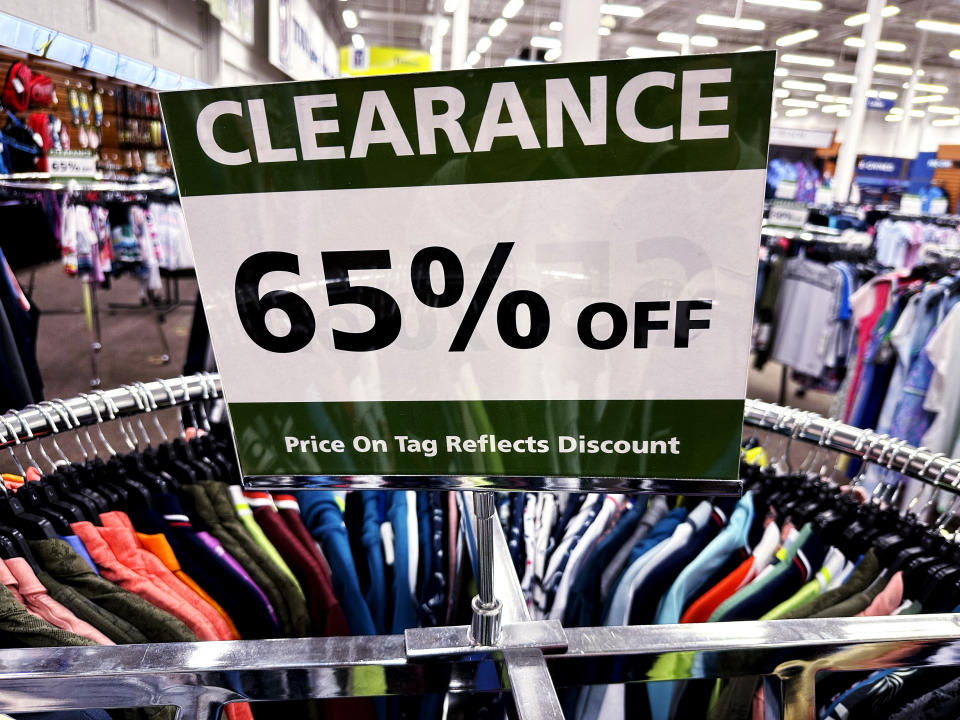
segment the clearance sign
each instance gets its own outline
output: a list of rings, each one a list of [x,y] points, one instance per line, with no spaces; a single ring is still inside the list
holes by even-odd
[[[388,76],[164,93],[161,100],[215,351],[245,475],[521,475],[638,478],[736,478],[769,131],[774,52],[760,52]]]

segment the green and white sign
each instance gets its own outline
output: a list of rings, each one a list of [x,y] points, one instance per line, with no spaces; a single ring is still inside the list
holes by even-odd
[[[763,201],[775,53],[759,52],[387,76],[163,93],[161,100],[205,307],[245,475],[474,475],[695,478],[736,478]]]

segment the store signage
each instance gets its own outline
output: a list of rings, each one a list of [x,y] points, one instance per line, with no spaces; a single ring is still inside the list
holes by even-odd
[[[933,157],[928,159],[926,162],[927,167],[935,170],[938,169],[952,169],[955,165],[954,160]]]
[[[97,155],[91,151],[77,150],[50,150],[47,154],[47,162],[49,175],[53,178],[93,179],[98,176]]]
[[[309,0],[268,0],[268,58],[270,63],[296,80],[310,80],[337,77],[339,61],[338,47],[327,31],[322,21]]]
[[[878,156],[864,156],[858,161],[857,168],[857,175],[863,175],[875,177],[884,177],[895,179],[902,177],[905,162],[903,158],[898,158]]]
[[[366,46],[360,49],[351,46],[340,48],[340,71],[343,76],[362,75],[376,75],[430,71],[432,64],[430,53],[410,49],[375,46]]]
[[[775,201],[770,204],[767,219],[767,224],[775,227],[800,229],[807,223],[810,211],[806,204],[802,203],[794,203],[782,201]]]
[[[779,127],[771,127],[769,143],[772,146],[783,146],[817,148],[828,148],[833,144],[834,131],[811,130]]]
[[[401,75],[163,93],[162,105],[209,323],[244,475],[396,475],[736,478],[749,347],[775,55],[759,52]]]
[[[866,98],[867,110],[874,110],[886,112],[893,108],[895,101],[891,99],[887,99],[876,97],[870,97]]]

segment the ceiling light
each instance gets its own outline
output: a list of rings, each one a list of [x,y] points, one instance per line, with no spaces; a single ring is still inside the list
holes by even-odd
[[[955,115],[960,114],[960,107],[951,106],[929,105],[926,109],[932,113],[938,114]]]
[[[703,47],[711,47],[709,48],[717,47],[718,43],[718,39],[716,37],[707,35],[695,35],[690,38],[690,44],[694,46]]]
[[[685,34],[665,31],[658,33],[656,39],[660,42],[674,44],[687,44],[690,40],[689,36]]]
[[[883,64],[876,64],[873,69],[875,73],[911,76],[913,74],[913,70],[910,66]]]
[[[835,61],[831,58],[805,55],[789,54],[784,54],[779,61],[791,64],[800,64],[824,67],[834,67]]]
[[[789,75],[789,70],[785,68],[779,68],[779,67],[775,69],[774,74],[777,77],[785,77]]]
[[[488,36],[483,36],[478,40],[475,48],[478,53],[482,54],[489,50],[492,44],[492,39]]]
[[[456,11],[457,7],[459,6],[460,0],[445,0],[443,7],[444,12],[448,13],[452,13]]]
[[[786,80],[782,82],[782,87],[793,90],[800,90],[816,92],[821,92],[826,90],[826,85],[821,83],[796,80]]]
[[[855,84],[857,79],[855,75],[832,72],[828,72],[822,76],[824,81],[838,83]]]
[[[838,113],[846,107],[839,104],[831,104],[829,105],[825,105],[820,108],[822,112],[829,114],[833,114]]]
[[[782,88],[777,88],[773,91],[773,95],[775,98],[782,99],[786,98],[790,96],[790,91]]]
[[[466,61],[469,66],[474,66],[480,61],[481,57],[479,53],[474,50],[469,53]]]
[[[489,26],[488,35],[491,37],[497,37],[501,35],[506,28],[508,24],[506,19],[499,17]]]
[[[840,104],[848,105],[852,105],[853,99],[849,97],[840,97],[834,96],[834,102]]]
[[[939,94],[946,94],[950,89],[945,85],[921,83],[915,83],[914,86],[915,90]],[[903,87],[907,88],[910,84],[904,83]]]
[[[931,125],[936,126],[960,126],[960,118],[940,118],[932,120]]]
[[[509,57],[504,62],[504,67],[519,66],[527,66],[537,64],[542,64],[537,60],[531,60],[523,59],[515,57]]]
[[[951,59],[958,60],[960,60],[960,49],[954,49],[949,52],[948,55]]]
[[[918,96],[914,97],[911,102],[914,104],[937,102],[943,101],[945,95],[939,94],[930,94],[932,95]]]
[[[630,5],[615,3],[603,3],[600,7],[601,14],[615,15],[625,17],[636,18],[640,18],[644,16],[644,11],[642,8]]]
[[[802,117],[808,115],[809,111],[803,108],[791,108],[793,109],[786,110],[784,114],[788,117]]]
[[[782,100],[782,104],[785,106],[790,107],[806,108],[815,109],[819,107],[819,103],[811,100],[806,100],[791,98]]]
[[[889,114],[884,117],[885,122],[900,122],[904,119],[902,115],[893,114]]]
[[[363,49],[365,46],[365,41],[362,35],[355,33],[351,35],[351,41],[353,45],[356,49]]]
[[[878,50],[893,52],[905,52],[906,46],[903,42],[879,40],[875,45]],[[844,46],[860,48],[865,47],[865,41],[860,37],[849,37],[844,40]]]
[[[878,97],[882,99],[896,100],[898,96],[897,92],[891,91],[879,91],[875,89],[871,89],[866,92],[866,97],[871,98],[876,98]]]
[[[507,19],[511,19],[517,15],[524,5],[524,0],[508,0],[503,9],[502,16]]]
[[[752,46],[745,47],[738,50],[735,52],[746,52],[759,51],[765,49],[759,45],[750,45]]]
[[[609,36],[611,33],[611,29],[607,27],[599,27],[598,30],[598,34],[601,36]]]
[[[533,36],[530,41],[530,47],[544,49],[559,48],[561,45],[561,39],[542,36]]]
[[[844,20],[844,25],[851,26],[857,26],[866,24],[869,19],[869,13],[860,13],[849,17]],[[900,12],[900,8],[893,5],[886,5],[881,12],[882,17],[890,17],[896,15]]]
[[[549,29],[555,32],[559,32],[563,30],[563,23],[559,21],[553,21],[549,23]]]
[[[358,27],[358,18],[356,12],[351,9],[345,9],[342,13],[343,22],[348,29],[352,29]]]
[[[561,48],[552,48],[546,51],[544,55],[544,59],[549,62],[552,62],[560,58],[561,52]]]
[[[960,24],[956,23],[926,19],[916,21],[915,26],[919,29],[940,33],[960,35]]]
[[[815,38],[820,34],[816,29],[811,28],[783,36],[776,40],[776,45],[782,47],[795,45]]]
[[[760,5],[807,11],[818,11],[822,9],[823,5],[819,0],[746,0],[748,3]]]
[[[696,18],[696,22],[702,25],[751,31],[761,31],[765,29],[765,23],[761,20],[731,17],[727,16],[706,13],[700,15]]]
[[[627,57],[636,58],[666,57],[679,55],[678,51],[670,50],[645,48],[641,47],[628,47],[626,51]]]
[[[834,97],[830,95],[824,94],[820,94],[816,95],[815,100],[821,103],[834,103]]]
[[[926,113],[924,111],[915,109],[911,109],[909,113],[910,116],[920,118],[924,117]],[[895,107],[890,109],[889,113],[893,115],[898,115],[902,116],[904,112],[903,108],[899,107]]]

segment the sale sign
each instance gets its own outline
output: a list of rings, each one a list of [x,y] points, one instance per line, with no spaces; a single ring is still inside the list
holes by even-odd
[[[475,475],[692,478],[736,478],[764,190],[774,53],[758,52],[374,77],[164,93],[161,99],[210,331],[244,473],[251,476],[344,475]]]

